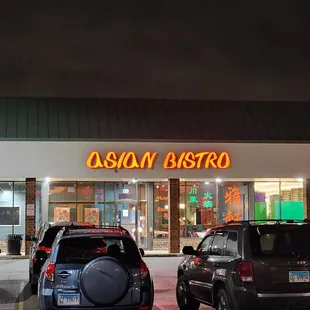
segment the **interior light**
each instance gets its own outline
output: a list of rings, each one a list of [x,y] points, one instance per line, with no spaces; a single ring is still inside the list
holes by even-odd
[[[156,187],[158,190],[159,186],[159,185],[157,185]]]
[[[303,178],[297,178],[297,182],[303,182]]]
[[[45,182],[48,183],[52,180],[51,179],[50,177],[45,177]]]
[[[215,182],[217,183],[221,183],[222,181],[222,179],[220,178],[216,178]]]
[[[210,183],[206,181],[204,184],[207,185]]]
[[[137,179],[135,177],[133,180],[132,178],[132,183],[136,183],[137,181]]]
[[[185,204],[184,203],[180,203],[179,207],[180,205],[180,209],[185,209]]]
[[[167,205],[165,205],[165,209],[168,209],[170,207]]]

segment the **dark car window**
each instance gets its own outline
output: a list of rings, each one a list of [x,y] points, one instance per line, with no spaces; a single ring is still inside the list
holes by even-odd
[[[126,238],[111,238],[100,236],[93,237],[85,236],[78,237],[66,238],[60,240],[59,249],[57,257],[57,262],[62,263],[78,262],[87,263],[92,260],[98,257],[103,256],[112,256],[124,261],[125,262],[135,262],[140,263],[141,257],[138,249],[135,243],[132,239]]]
[[[42,246],[51,248],[55,238],[57,234],[63,227],[59,226],[55,226],[47,229],[45,233],[42,235],[39,241],[39,245]]]
[[[310,257],[310,240],[306,236],[310,236],[310,227],[305,225],[304,226],[290,225],[277,225],[275,226],[252,227],[250,234],[251,247],[253,252],[253,256],[278,257]]]
[[[229,232],[228,234],[226,246],[225,253],[224,255],[229,256],[231,256],[236,257],[238,254],[238,236],[237,232]]]
[[[214,235],[210,235],[206,237],[200,244],[197,249],[199,252],[204,253],[209,253],[210,248]]]
[[[226,234],[224,233],[216,233],[213,240],[210,252],[210,255],[222,255],[225,246],[226,238]]]

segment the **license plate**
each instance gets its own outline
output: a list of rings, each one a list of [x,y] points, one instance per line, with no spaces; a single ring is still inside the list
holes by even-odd
[[[58,294],[58,306],[69,306],[80,305],[80,294]]]
[[[289,282],[292,283],[305,283],[310,282],[309,271],[290,271],[289,274]]]

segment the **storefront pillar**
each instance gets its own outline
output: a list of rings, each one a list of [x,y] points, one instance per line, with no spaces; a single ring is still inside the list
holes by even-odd
[[[180,253],[180,220],[179,222],[180,214],[179,204],[180,202],[180,183],[179,179],[169,179],[168,184],[168,191],[169,213],[169,253]]]
[[[25,247],[25,254],[29,256],[29,250],[32,243],[30,239],[31,236],[35,236],[35,225],[36,203],[36,179],[34,178],[26,178],[26,195],[25,200],[26,204],[25,217],[25,234],[26,238]]]

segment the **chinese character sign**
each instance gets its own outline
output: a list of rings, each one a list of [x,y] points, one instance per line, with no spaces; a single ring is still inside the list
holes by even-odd
[[[227,203],[233,206],[239,206],[241,202],[240,188],[235,186],[229,187],[227,189],[225,195],[225,203]]]
[[[242,220],[244,215],[243,212],[243,206],[244,200],[242,192],[241,194],[241,189],[239,185],[233,184],[233,185],[225,187],[225,186],[222,187],[221,196],[222,196],[221,200],[222,210],[221,215],[222,213],[222,221],[225,222],[236,221],[240,221]]]

